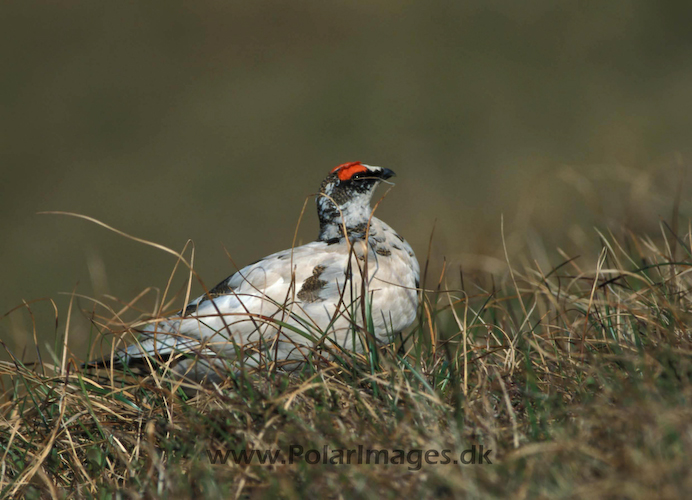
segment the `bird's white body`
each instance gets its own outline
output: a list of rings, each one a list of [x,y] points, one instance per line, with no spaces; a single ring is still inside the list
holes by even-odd
[[[418,303],[419,265],[409,244],[388,225],[371,215],[369,208],[371,189],[365,201],[358,201],[358,196],[351,196],[347,202],[356,203],[353,221],[348,219],[351,211],[347,204],[322,227],[320,240],[272,254],[240,270],[191,303],[178,315],[162,319],[146,326],[138,342],[127,347],[120,357],[126,363],[145,356],[168,357],[178,353],[174,370],[196,379],[219,379],[229,362],[238,361],[254,366],[275,362],[279,367],[304,361],[311,352],[334,353],[341,349],[362,351],[365,341],[363,305],[370,310],[373,334],[379,341],[390,342],[394,334],[408,327],[414,320]],[[330,192],[330,186],[323,183],[323,192]],[[372,171],[380,167],[366,167]]]

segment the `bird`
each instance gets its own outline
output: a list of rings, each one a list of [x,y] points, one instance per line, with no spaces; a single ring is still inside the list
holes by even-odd
[[[350,161],[334,167],[322,182],[316,200],[320,233],[315,241],[274,253],[242,268],[171,316],[153,320],[137,329],[138,340],[115,350],[113,359],[121,366],[140,365],[147,360],[167,364],[178,375],[197,382],[220,382],[241,365],[252,368],[274,363],[283,370],[303,364],[310,356],[348,351],[364,352],[372,339],[376,344],[391,343],[394,337],[412,324],[417,315],[420,267],[410,244],[391,227],[373,215],[372,198],[377,187],[395,175],[391,169]]]

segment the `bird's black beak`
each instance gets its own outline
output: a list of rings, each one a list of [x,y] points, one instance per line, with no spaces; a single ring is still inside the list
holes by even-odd
[[[379,176],[382,180],[385,180],[395,176],[396,175],[394,171],[390,169],[386,168],[384,168],[381,172]]]

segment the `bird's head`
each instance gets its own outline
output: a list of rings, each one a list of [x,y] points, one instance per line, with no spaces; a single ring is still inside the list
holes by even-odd
[[[392,170],[382,167],[366,165],[361,162],[348,162],[335,167],[322,182],[317,200],[318,211],[321,224],[340,224],[345,223],[347,227],[353,227],[367,221],[370,216],[370,202],[374,192],[380,182],[396,175]]]
[[[340,208],[351,202],[363,203],[368,205],[375,189],[380,182],[396,175],[392,170],[382,167],[366,165],[360,162],[348,162],[340,165],[332,169],[330,173],[322,183],[317,204],[321,205],[329,202],[336,205]]]

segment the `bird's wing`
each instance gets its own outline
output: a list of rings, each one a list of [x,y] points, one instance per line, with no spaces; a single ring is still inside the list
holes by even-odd
[[[251,342],[264,334],[279,321],[290,322],[304,326],[316,323],[299,307],[302,302],[309,304],[334,295],[338,281],[344,283],[344,263],[347,256],[338,250],[338,246],[316,241],[299,247],[275,253],[241,269],[204,294],[192,301],[177,315],[146,325],[141,331],[140,342],[127,347],[126,356],[141,357],[145,355],[165,355],[175,351],[204,349],[221,350],[230,356],[233,345],[229,346],[230,339],[241,345]],[[305,287],[305,283],[314,285]]]

